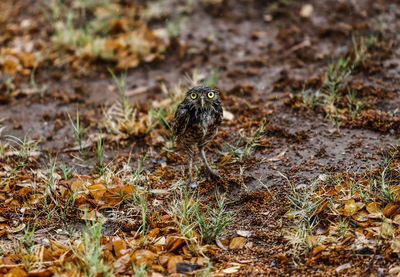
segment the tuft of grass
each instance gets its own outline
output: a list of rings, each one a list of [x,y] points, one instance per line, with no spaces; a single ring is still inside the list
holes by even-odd
[[[117,86],[119,93],[119,103],[121,107],[123,115],[125,120],[128,120],[133,111],[133,107],[128,101],[128,99],[126,93],[126,86],[127,70],[121,73],[120,77],[118,78],[113,71],[109,69],[109,71],[114,81]]]
[[[368,57],[369,50],[373,47],[378,43],[378,37],[372,34],[367,37],[363,37],[363,36],[358,37],[355,35],[352,36],[353,49],[354,57],[353,65],[353,69],[360,64],[363,64]]]
[[[103,124],[109,134],[110,133],[116,135],[117,140],[122,139],[126,139],[132,137],[144,135],[152,129],[151,118],[148,114],[140,113],[138,111],[132,103],[130,103],[126,92],[126,71],[118,77],[110,70],[109,70],[118,89],[118,100],[106,110],[104,112]]]
[[[95,221],[91,222],[88,220],[86,220],[86,230],[82,230],[82,236],[83,250],[76,254],[80,259],[82,263],[81,270],[84,274],[84,275],[92,277],[101,275],[102,276],[113,276],[112,269],[111,265],[107,264],[103,259],[101,242],[103,222],[101,218],[99,221]],[[85,214],[87,219],[87,210]]]
[[[47,85],[43,85],[39,87],[39,86],[36,81],[35,77],[35,73],[36,67],[32,70],[32,72],[30,76],[30,83],[33,89],[34,94],[39,96],[43,96],[43,95],[47,89]]]
[[[343,82],[351,75],[352,71],[352,66],[350,62],[350,58],[346,58],[342,56],[335,62],[331,62],[328,66],[327,78],[325,78],[324,85],[328,93],[327,98],[328,96],[328,103],[332,103],[335,104],[339,89],[343,87]]]
[[[10,145],[10,148],[18,158],[18,167],[22,167],[28,162],[31,157],[36,151],[38,147],[39,141],[37,140],[28,140],[27,135],[28,134],[26,134],[23,139],[14,136],[8,135],[6,137],[9,141],[15,144],[17,146]]]
[[[340,107],[341,93],[346,87],[346,83],[348,79],[354,72],[359,65],[364,63],[369,56],[370,49],[376,45],[378,41],[377,36],[371,35],[368,37],[359,37],[352,35],[353,51],[348,57],[341,56],[335,61],[330,62],[328,66],[328,70],[322,87],[314,91],[310,89],[305,90],[304,86],[300,94],[300,96],[304,104],[314,109],[319,108],[324,112],[326,116],[337,128],[339,130],[341,124],[341,120],[344,116],[338,112]],[[356,92],[348,90],[347,101],[348,116],[351,118],[356,118],[364,103],[363,101],[356,101]]]
[[[227,145],[230,151],[228,154],[232,155],[233,159],[233,162],[242,162],[248,159],[254,151],[255,148],[260,145],[261,138],[265,131],[265,121],[263,121],[257,129],[250,132],[249,136],[245,135],[243,130],[240,130],[240,137],[236,145],[232,145],[228,144]]]
[[[73,177],[74,173],[74,169],[73,168],[69,168],[66,164],[62,163],[60,166],[60,168],[62,172],[64,180],[68,180]]]
[[[348,98],[348,107],[349,115],[352,119],[356,118],[359,113],[360,110],[364,104],[364,102],[362,101],[356,101],[357,92],[355,91],[349,91],[347,96]]]
[[[74,121],[72,119],[70,114],[68,112],[67,114],[72,127],[75,139],[76,140],[79,147],[79,152],[83,158],[86,154],[84,150],[83,141],[83,135],[86,131],[88,127],[84,128],[83,129],[80,122],[79,111],[77,108],[75,124]]]
[[[142,235],[142,240],[144,240],[147,232],[147,220],[148,204],[147,200],[148,200],[148,189],[140,190],[136,185],[134,193],[132,195],[132,200],[134,205],[139,208],[141,217],[141,221],[140,232]],[[141,242],[144,243],[144,241]]]
[[[52,159],[51,157],[48,169],[48,178],[47,178],[44,180],[50,191],[54,191],[56,189],[57,179],[56,174],[56,170],[57,158]]]
[[[200,234],[201,240],[207,243],[214,242],[216,238],[225,232],[225,228],[228,226],[232,219],[232,213],[226,210],[226,199],[225,195],[216,194],[217,204],[215,208],[208,207],[204,209],[203,206],[199,200],[195,198],[194,194],[191,195],[186,191],[180,193],[180,196],[174,199],[170,212],[174,219],[180,231],[187,241],[190,248],[194,249],[198,248],[200,241],[196,235],[197,231]]]
[[[216,238],[222,234],[225,230],[226,226],[230,224],[232,217],[232,213],[227,211],[226,204],[226,199],[225,195],[216,195],[217,203],[216,207],[214,208],[207,207],[204,213],[201,213],[197,208],[195,211],[196,219],[199,231],[203,239],[206,243],[210,243],[214,242]]]
[[[26,251],[26,255],[22,255],[22,258],[24,265],[25,270],[28,272],[30,271],[32,267],[32,263],[34,262],[35,256],[33,252],[34,240],[34,235],[35,229],[34,227],[30,228],[30,224],[29,221],[26,227],[25,227],[23,235],[20,244],[21,242],[22,250],[23,248],[25,253]]]
[[[75,202],[78,195],[78,190],[76,189],[73,191],[69,191],[67,196],[64,202],[64,209],[62,209],[62,211],[63,219],[65,220],[70,213],[74,210]]]
[[[287,214],[293,220],[293,224],[290,229],[286,234],[285,237],[293,246],[293,250],[302,252],[311,248],[315,245],[309,242],[314,230],[319,222],[319,218],[315,213],[323,202],[324,200],[323,195],[319,195],[316,193],[319,182],[316,180],[306,187],[302,189],[297,189],[290,185],[292,189],[288,197],[289,201],[291,202],[291,206]]]

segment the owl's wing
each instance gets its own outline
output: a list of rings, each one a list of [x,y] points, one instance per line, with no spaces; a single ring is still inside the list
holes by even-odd
[[[175,113],[173,125],[174,132],[175,136],[179,137],[180,136],[185,133],[186,127],[187,129],[188,119],[188,110],[184,107],[183,103],[179,104],[177,109]]]
[[[218,126],[222,123],[223,112],[223,109],[220,103],[221,102],[219,102],[214,105],[214,106],[216,113],[215,118],[217,127]]]

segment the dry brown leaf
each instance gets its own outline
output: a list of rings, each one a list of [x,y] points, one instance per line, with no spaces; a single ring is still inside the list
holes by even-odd
[[[123,240],[119,239],[112,242],[112,246],[115,254],[117,258],[120,257],[125,254],[123,250],[126,250],[127,246],[126,242]]]
[[[319,253],[323,251],[328,247],[324,245],[319,245],[313,249],[312,255],[313,257],[317,255]]]
[[[369,216],[368,212],[367,212],[363,210],[364,211],[361,211],[353,215],[352,218],[358,222],[364,222],[368,221],[369,217]]]
[[[380,205],[380,203],[376,202],[371,202],[366,206],[366,210],[368,211],[370,219],[371,218],[381,218],[383,215],[383,213],[382,209]]]
[[[383,223],[381,225],[379,229],[379,232],[381,236],[385,238],[389,238],[393,236],[394,232],[392,221],[389,219],[385,219]]]
[[[152,252],[148,250],[144,249],[140,249],[140,250],[135,251],[133,255],[132,256],[133,261],[136,265],[140,265],[144,263],[148,266],[151,266],[156,255]]]
[[[184,239],[170,236],[170,237],[167,238],[166,250],[167,248],[168,252],[173,252],[173,251],[178,249],[184,245],[185,244],[185,240]]]
[[[169,258],[167,267],[168,269],[168,273],[171,274],[176,273],[176,265],[178,262],[182,262],[183,261],[183,257],[181,256],[173,256]]]
[[[240,236],[245,237],[249,237],[251,236],[251,232],[249,231],[241,230],[237,230],[236,233]]]
[[[313,235],[309,235],[308,237],[307,235],[306,241],[309,248],[313,248],[313,247],[317,246],[318,242],[318,237]]]
[[[115,273],[121,273],[125,272],[127,267],[130,263],[130,256],[128,253],[118,258],[116,262],[113,264],[113,268]]]
[[[94,199],[98,200],[102,199],[103,196],[106,191],[106,187],[102,184],[95,184],[88,186],[88,188]]]
[[[400,185],[394,185],[396,186],[392,186],[390,189],[391,192],[393,196],[396,200],[396,202],[399,202],[400,200]]]
[[[7,225],[7,232],[10,233],[16,233],[21,231],[25,228],[26,224],[25,223],[21,223],[19,226],[12,228],[14,227],[8,227]]]
[[[396,214],[398,215],[395,215],[393,219],[393,223],[398,224],[396,225],[400,225],[400,214]]]
[[[7,274],[3,275],[6,277],[24,277],[29,275],[22,269],[18,267],[19,268],[14,268],[10,270]]]
[[[351,216],[360,210],[365,206],[365,204],[361,202],[357,202],[353,199],[350,199],[345,202],[344,210],[344,215],[347,216]]]
[[[246,238],[242,237],[236,237],[232,239],[229,245],[229,249],[239,249],[243,248],[246,242]]]
[[[400,240],[396,238],[397,239],[392,240],[391,243],[391,249],[392,249],[394,253],[400,253]]]
[[[228,250],[227,241],[225,241],[226,244],[223,243],[223,240],[221,240],[217,238],[216,241],[217,246],[224,250]]]
[[[386,217],[390,217],[395,215],[399,213],[400,211],[400,205],[393,202],[389,202],[385,207],[383,212],[385,216]]]
[[[341,265],[336,268],[335,270],[338,274],[339,273],[344,270],[351,268],[351,264],[350,263],[346,263],[346,264]]]
[[[223,273],[230,274],[238,272],[238,271],[240,268],[240,266],[233,266],[235,267],[230,267],[222,270]]]

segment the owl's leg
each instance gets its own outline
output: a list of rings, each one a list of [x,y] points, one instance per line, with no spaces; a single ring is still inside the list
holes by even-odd
[[[188,182],[189,186],[192,182],[192,172],[193,156],[193,151],[189,150],[188,153],[189,153],[188,156],[188,174],[189,178]]]
[[[199,147],[200,153],[202,158],[204,162],[208,172],[210,176],[210,177],[215,179],[219,178],[219,176],[216,171],[212,170],[209,164],[208,163],[204,150],[204,148],[203,147]]]

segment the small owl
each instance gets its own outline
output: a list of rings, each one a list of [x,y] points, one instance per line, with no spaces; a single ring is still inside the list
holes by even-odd
[[[197,185],[192,182],[192,167],[194,151],[197,144],[200,153],[210,177],[214,178],[218,178],[217,173],[213,171],[207,161],[204,148],[215,136],[221,123],[223,112],[218,90],[203,86],[198,86],[187,91],[185,99],[179,104],[174,119],[175,144],[180,148],[188,152],[188,168],[189,178],[188,183],[191,187]]]

